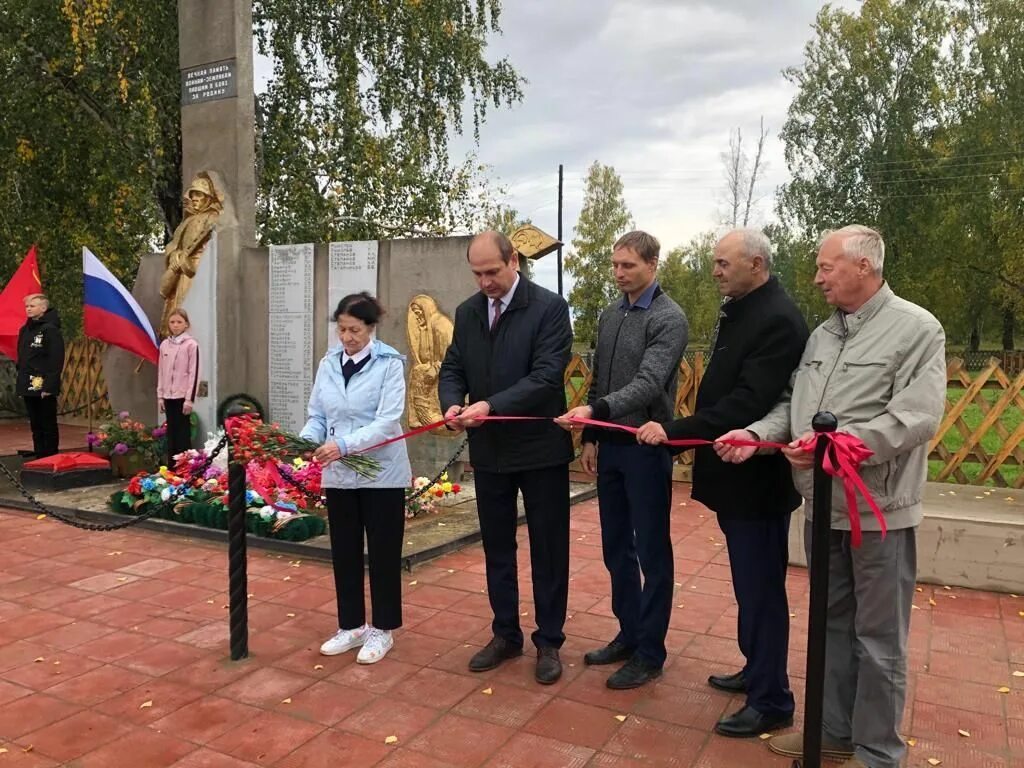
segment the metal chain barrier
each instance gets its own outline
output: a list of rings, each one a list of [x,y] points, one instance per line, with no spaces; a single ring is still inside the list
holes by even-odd
[[[106,532],[127,528],[153,517],[166,508],[172,508],[178,502],[173,488],[169,499],[152,505],[150,509],[138,515],[121,522],[109,524],[97,524],[80,521],[69,517],[46,506],[24,487],[17,478],[4,464],[0,462],[0,470],[25,499],[38,511],[72,527],[84,530]],[[217,444],[201,465],[197,467],[180,487],[187,487],[195,480],[201,478],[217,456],[227,445],[228,440],[226,434]]]

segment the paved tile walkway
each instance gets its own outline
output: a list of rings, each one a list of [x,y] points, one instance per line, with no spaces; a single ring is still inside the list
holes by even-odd
[[[594,502],[573,507],[572,580],[563,681],[545,688],[532,681],[533,659],[526,657],[479,676],[466,671],[467,659],[490,635],[481,550],[476,546],[418,568],[405,577],[405,626],[388,658],[374,667],[356,665],[352,656],[321,658],[316,649],[335,626],[333,586],[328,566],[252,551],[250,562],[251,659],[237,664],[227,661],[226,558],[222,548],[136,531],[108,534],[82,532],[25,513],[0,511],[0,747],[0,766],[68,766],[76,768],[196,768],[381,766],[391,768],[462,766],[556,767],[697,766],[701,768],[789,767],[790,761],[770,755],[759,740],[733,741],[711,734],[716,719],[740,703],[705,686],[708,673],[734,670],[739,660],[733,639],[735,614],[723,540],[710,514],[684,496],[687,486],[678,486],[673,527],[678,583],[665,674],[658,683],[636,691],[612,693],[603,686],[607,672],[583,668],[581,654],[615,634]],[[927,766],[930,757],[948,768],[1024,768],[1024,678],[1011,674],[1024,666],[1024,600],[1010,596],[922,585],[913,616],[911,690],[905,725],[914,742],[907,765]],[[802,699],[807,583],[805,571],[794,569],[789,580],[794,618],[791,661],[798,702]],[[523,626],[531,627],[531,603],[523,601]],[[528,563],[523,530],[520,562]],[[530,594],[525,571],[523,595]]]

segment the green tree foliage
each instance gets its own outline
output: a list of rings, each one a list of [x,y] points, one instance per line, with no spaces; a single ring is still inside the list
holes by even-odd
[[[497,204],[485,218],[483,224],[483,229],[497,231],[509,236],[520,227],[532,223],[530,218],[521,216],[517,210],[505,205]]]
[[[73,334],[80,324],[81,288],[81,246],[89,246],[125,284],[132,285],[140,253],[147,252],[166,229],[175,226],[180,217],[179,81],[176,7],[173,3],[126,0],[113,4],[108,0],[25,0],[0,4],[0,186],[8,192],[0,219],[0,277],[9,277],[32,242],[39,243],[43,284],[60,310]]]
[[[663,259],[659,269],[658,278],[661,288],[682,307],[688,318],[691,346],[705,346],[710,343],[711,335],[717,319],[721,302],[717,284],[712,275],[714,247],[718,239],[714,232],[704,232],[693,238],[688,244],[672,249]]]
[[[1024,295],[1020,252],[1024,164],[1024,7],[1014,0],[966,0],[957,4],[930,0],[866,0],[854,14],[828,5],[818,15],[802,66],[785,72],[798,89],[781,134],[792,179],[778,197],[780,218],[792,229],[785,240],[802,250],[824,230],[859,221],[879,228],[887,240],[886,276],[898,293],[933,310],[947,327],[952,341],[965,342],[992,313],[1012,320]],[[802,261],[789,266],[806,269]]]
[[[589,169],[585,185],[584,200],[571,242],[573,250],[564,257],[564,270],[574,278],[574,284],[567,298],[574,315],[574,334],[577,342],[591,346],[596,342],[597,323],[601,312],[618,295],[611,268],[612,248],[617,238],[633,227],[633,221],[623,196],[623,183],[613,167],[602,165],[596,160]]]
[[[492,64],[485,59],[487,36],[499,33],[500,0],[371,0],[346,4],[327,0],[254,0],[254,16],[259,47],[274,63],[274,75],[257,109],[258,217],[263,242],[366,238],[478,228],[490,209],[493,193],[475,156],[452,162],[448,152],[448,136],[471,123],[475,132],[489,109],[520,100],[522,80],[506,59]],[[0,4],[0,182],[8,194],[0,220],[0,280],[9,276],[33,241],[40,245],[44,284],[75,331],[81,304],[81,246],[88,245],[127,286],[133,282],[140,254],[159,248],[181,218],[180,86],[177,4],[163,0],[12,0]]]
[[[330,0],[255,0],[254,15],[260,51],[274,62],[274,78],[258,104],[261,162],[258,220],[265,241],[284,242],[375,237],[383,231],[414,228],[442,234],[461,226],[473,227],[487,212],[481,198],[480,170],[473,158],[453,165],[448,154],[449,133],[462,130],[465,106],[476,132],[490,106],[510,105],[521,99],[521,78],[505,58],[491,65],[485,57],[487,35],[499,32],[500,0],[375,0],[340,4]]]

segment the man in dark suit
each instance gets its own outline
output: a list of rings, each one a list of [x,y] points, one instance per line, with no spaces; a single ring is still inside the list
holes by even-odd
[[[735,595],[738,605],[738,643],[747,663],[735,674],[709,676],[709,685],[729,693],[747,693],[745,707],[719,721],[715,730],[725,736],[746,737],[792,724],[794,702],[787,675],[789,612],[785,581],[788,562],[788,535],[791,512],[800,504],[787,460],[779,453],[759,456],[743,464],[724,463],[710,446],[695,449],[692,497],[715,512],[727,543]],[[757,230],[737,230],[726,235],[715,247],[713,273],[724,301],[711,347],[711,358],[699,388],[694,415],[661,424],[649,422],[639,430],[638,441],[657,445],[669,439],[714,439],[730,430],[746,426],[772,407],[784,390],[800,360],[808,335],[807,325],[796,306],[770,271],[771,247],[767,238]]]
[[[469,661],[470,671],[484,671],[522,654],[516,548],[517,498],[521,490],[527,517],[537,629],[531,637],[537,649],[536,680],[544,685],[558,681],[562,670],[558,650],[563,643],[568,591],[569,519],[568,465],[574,455],[570,436],[549,420],[510,422],[483,422],[480,418],[494,415],[556,417],[565,410],[564,373],[571,356],[572,334],[568,306],[561,297],[530,282],[518,272],[519,256],[506,236],[496,232],[485,232],[472,239],[466,256],[480,290],[456,309],[453,339],[439,372],[439,399],[450,428],[468,430],[490,603],[494,615],[492,640]]]

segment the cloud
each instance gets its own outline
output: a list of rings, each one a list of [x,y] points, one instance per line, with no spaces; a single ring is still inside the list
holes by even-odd
[[[720,155],[728,149],[729,132],[741,126],[745,139],[755,142],[761,116],[771,133],[766,149],[767,171],[758,186],[760,222],[772,216],[774,190],[788,178],[778,135],[794,90],[782,76],[783,68],[800,64],[815,16],[824,4],[815,0],[716,0],[513,0],[502,4],[501,33],[490,40],[486,55],[493,61],[505,56],[528,79],[523,102],[512,109],[491,110],[482,128],[480,147],[474,147],[471,128],[452,139],[452,159],[474,150],[509,192],[504,201],[554,235],[556,228],[558,163],[565,165],[565,240],[568,244],[582,203],[585,174],[593,160],[614,166],[624,180],[626,200],[638,225],[655,233],[667,250],[719,225],[724,185]],[[556,282],[553,254],[533,264],[540,283],[553,288]],[[859,0],[839,0],[831,5],[856,10]],[[266,76],[267,64],[257,60],[257,81]]]
[[[706,230],[718,228],[725,197],[721,154],[727,150],[730,131],[740,128],[753,149],[762,115],[770,134],[765,153],[766,170],[758,186],[758,224],[771,220],[775,189],[787,179],[782,145],[777,137],[795,90],[782,76],[782,69],[798,64],[821,3],[805,0],[692,2],[688,0],[520,0],[503,5],[502,34],[489,47],[492,56],[506,56],[529,81],[522,105],[491,114],[482,131],[479,156],[508,187],[507,203],[553,234],[556,229],[558,163],[565,165],[564,236],[568,244],[582,202],[586,170],[594,160],[613,166],[623,179],[626,199],[638,226],[654,232],[667,250]],[[534,264],[539,283],[554,288],[556,271],[553,255]],[[454,141],[454,151],[473,149],[465,136]],[[856,9],[856,0],[845,0],[837,5]]]

